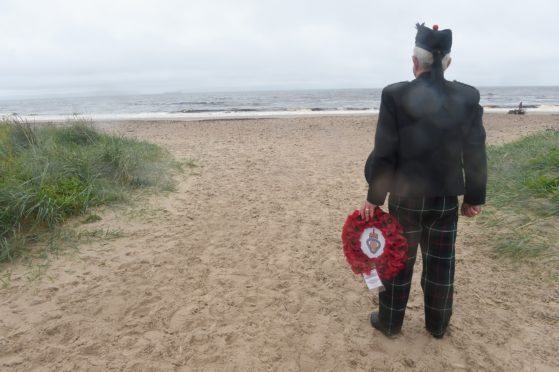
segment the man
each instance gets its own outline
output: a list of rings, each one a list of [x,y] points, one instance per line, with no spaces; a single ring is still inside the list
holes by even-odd
[[[427,329],[435,338],[442,338],[448,326],[452,311],[456,228],[458,216],[458,195],[464,195],[461,213],[469,218],[479,214],[484,203],[487,174],[485,146],[485,132],[482,121],[483,108],[479,105],[480,94],[475,88],[458,82],[449,82],[444,79],[444,71],[451,63],[450,53],[452,42],[452,30],[441,30],[435,25],[432,29],[418,23],[413,58],[413,72],[416,80],[388,85],[383,91],[373,151],[368,158],[365,167],[365,176],[369,185],[367,199],[360,210],[362,218],[372,218],[375,208],[383,204],[389,192],[389,210],[400,222],[409,245],[409,255],[406,267],[392,280],[382,282],[386,290],[379,294],[379,310],[372,313],[370,319],[372,326],[388,337],[400,332],[409,295],[418,244],[421,248],[423,263],[421,282],[424,295],[425,323]]]

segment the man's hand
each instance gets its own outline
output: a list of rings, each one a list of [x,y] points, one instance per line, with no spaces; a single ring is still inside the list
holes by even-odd
[[[374,211],[378,206],[367,201],[365,201],[363,205],[360,209],[360,214],[361,218],[366,220],[367,222],[368,220],[373,218],[374,212]]]
[[[463,203],[461,207],[461,215],[469,217],[473,217],[477,215],[481,212],[481,206],[479,205],[472,205],[465,203]]]

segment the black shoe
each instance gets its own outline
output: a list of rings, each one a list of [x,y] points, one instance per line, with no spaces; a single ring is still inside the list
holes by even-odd
[[[371,313],[370,318],[370,322],[373,328],[374,328],[380,331],[387,337],[393,337],[401,331],[399,329],[391,332],[383,326],[382,325],[379,318],[379,312],[375,311]]]
[[[446,329],[441,332],[443,333],[435,333],[428,330],[428,331],[434,338],[438,339],[442,339],[444,337]]]

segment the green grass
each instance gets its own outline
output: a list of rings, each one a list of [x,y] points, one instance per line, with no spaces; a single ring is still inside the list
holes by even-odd
[[[181,167],[164,148],[147,142],[105,134],[95,129],[89,121],[74,120],[62,126],[47,126],[35,127],[23,121],[0,121],[0,262],[11,261],[23,254],[30,244],[41,239],[43,235],[53,231],[71,216],[86,214],[91,207],[125,200],[131,191],[140,189],[159,190],[173,190],[173,171]],[[93,222],[97,218],[90,214],[84,221]]]
[[[545,256],[553,260],[557,257],[559,214],[559,131],[547,131],[542,133],[528,136],[518,141],[500,146],[492,146],[488,148],[488,171],[489,175],[488,186],[487,205],[479,219],[497,256],[510,258],[517,261]]]

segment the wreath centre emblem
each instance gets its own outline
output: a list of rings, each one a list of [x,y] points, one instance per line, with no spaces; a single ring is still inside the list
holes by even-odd
[[[366,242],[366,243],[368,247],[372,252],[373,254],[376,253],[381,246],[381,244],[379,240],[378,239],[378,233],[377,235],[374,231],[370,233],[369,232],[369,237]]]
[[[381,231],[378,228],[372,227],[364,230],[360,238],[361,242],[361,249],[366,256],[370,258],[374,258],[379,257],[383,253],[385,242],[385,238]]]

